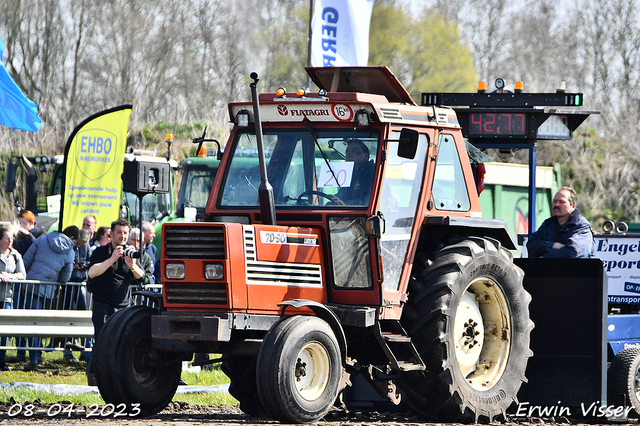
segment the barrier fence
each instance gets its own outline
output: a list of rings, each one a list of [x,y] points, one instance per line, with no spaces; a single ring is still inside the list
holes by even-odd
[[[91,350],[94,331],[91,319],[92,293],[88,292],[86,283],[54,283],[29,280],[0,283],[0,294],[5,294],[5,302],[7,299],[6,292],[11,292],[13,301],[12,308],[0,306],[0,336],[6,337],[6,344],[0,344],[0,349],[19,350],[36,349],[46,351],[63,351],[66,342],[72,342]],[[153,301],[139,296],[131,296],[131,304],[153,306]],[[160,292],[162,286],[158,284],[146,286],[142,289]],[[143,288],[131,286],[130,291]],[[35,348],[29,345],[30,340]]]

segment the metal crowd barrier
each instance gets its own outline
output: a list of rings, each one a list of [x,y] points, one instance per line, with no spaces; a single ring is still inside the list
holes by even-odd
[[[13,290],[13,309],[1,309],[5,304],[0,305],[0,336],[7,336],[7,345],[0,345],[0,349],[31,349],[28,345],[28,338],[38,337],[42,339],[41,344],[37,349],[45,351],[63,351],[65,342],[73,340],[90,351],[94,334],[94,330],[91,318],[92,294],[86,291],[86,283],[55,283],[30,280],[23,280],[6,283],[0,283],[0,290],[4,284]],[[133,295],[130,299],[132,304],[153,306],[153,300]],[[161,284],[144,286],[145,290],[161,292]],[[49,298],[37,297],[40,293],[53,296]],[[136,290],[136,286],[129,289]]]

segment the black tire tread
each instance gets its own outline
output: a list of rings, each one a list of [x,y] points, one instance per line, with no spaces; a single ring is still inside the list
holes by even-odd
[[[116,404],[122,402],[123,388],[113,373],[116,368],[114,364],[120,341],[120,336],[126,323],[126,319],[131,313],[135,313],[143,307],[137,306],[133,306],[119,311],[109,317],[102,329],[101,333],[98,338],[92,352],[96,380],[100,393],[104,400]]]
[[[636,396],[633,384],[636,373],[640,367],[640,348],[636,347],[631,347],[621,350],[615,357],[608,370],[607,377],[607,382],[608,404],[612,405],[621,406],[626,404],[625,397],[630,401],[636,412],[636,414],[640,414],[640,402]]]
[[[275,419],[287,421],[289,416],[282,408],[279,402],[277,392],[272,391],[268,384],[277,382],[278,369],[275,364],[276,357],[275,350],[281,346],[281,341],[289,329],[298,325],[305,317],[301,315],[297,315],[292,317],[286,317],[274,325],[271,331],[267,336],[261,347],[258,357],[257,374],[258,393],[263,406]]]
[[[443,248],[415,269],[419,274],[412,283],[402,320],[426,366],[426,372],[399,373],[398,381],[407,402],[421,417],[438,421],[465,422],[492,421],[496,418],[503,417],[506,410],[516,396],[521,384],[526,381],[524,373],[528,359],[532,354],[529,348],[529,335],[534,326],[527,313],[531,297],[522,287],[523,271],[513,264],[513,255],[501,246],[499,242],[490,238],[468,237]],[[512,368],[512,377],[503,376],[501,383],[508,380],[508,390],[501,401],[492,405],[472,402],[464,389],[470,388],[460,374],[457,366],[448,354],[450,342],[448,321],[455,316],[456,294],[462,291],[468,282],[466,274],[475,266],[484,263],[497,263],[504,269],[514,288],[516,301],[509,300],[509,304],[519,303],[519,319],[512,313],[516,330],[512,339],[511,352],[507,369]],[[518,319],[522,324],[515,324]]]
[[[138,403],[140,411],[137,417],[143,417],[159,413],[168,404],[175,393],[181,373],[181,361],[175,360],[167,363],[165,368],[157,372],[157,378],[161,379],[162,387],[158,392],[135,390],[132,381],[130,367],[132,360],[132,350],[130,346],[140,339],[142,333],[150,333],[151,327],[151,317],[157,310],[143,306],[132,306],[119,311],[109,318],[100,335],[96,344],[95,365],[96,380],[101,394],[106,403],[119,404],[126,404],[129,408]],[[161,357],[166,355],[160,352]]]
[[[304,315],[297,315],[284,318],[273,326],[267,335],[261,346],[257,362],[257,377],[258,393],[263,406],[274,418],[282,422],[291,423],[305,423],[314,422],[322,418],[333,406],[338,395],[342,374],[342,368],[339,344],[329,324],[317,317]],[[285,358],[295,353],[298,344],[309,338],[313,339],[312,335],[317,335],[320,342],[325,340],[325,346],[329,352],[331,365],[334,370],[323,394],[314,401],[307,401],[295,396],[296,391],[291,389],[287,371],[295,360]]]

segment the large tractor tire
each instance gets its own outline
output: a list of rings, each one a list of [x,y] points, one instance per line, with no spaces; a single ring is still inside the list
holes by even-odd
[[[343,369],[339,344],[330,326],[320,318],[309,316],[296,315],[282,319],[272,327],[262,343],[257,362],[257,382],[259,396],[263,406],[276,420],[289,423],[305,423],[317,421],[325,416],[332,407],[338,395]]]
[[[239,401],[239,406],[242,411],[247,414],[255,417],[259,416],[264,410],[258,394],[256,376],[256,357],[233,355],[226,360],[222,362],[221,369],[230,378],[229,392],[233,397]]]
[[[96,379],[101,395],[106,403],[111,403],[115,405],[124,404],[128,407],[128,413],[142,417],[157,414],[170,402],[175,393],[180,379],[181,369],[181,360],[179,355],[175,353],[157,351],[151,347],[151,317],[156,311],[151,308],[143,306],[132,306],[118,312],[111,317],[103,329],[96,344],[95,369]]]
[[[629,347],[617,353],[608,370],[607,379],[608,404],[616,406],[628,406],[629,402],[634,409],[636,417],[640,411],[640,348],[634,347]]]
[[[420,416],[428,419],[451,422],[489,422],[504,416],[508,407],[517,400],[517,393],[524,381],[527,362],[532,353],[529,347],[533,324],[529,316],[530,295],[523,288],[523,271],[513,264],[513,255],[492,238],[469,237],[443,248],[416,268],[402,320],[426,366],[426,371],[400,372],[397,382],[403,393],[403,400]]]

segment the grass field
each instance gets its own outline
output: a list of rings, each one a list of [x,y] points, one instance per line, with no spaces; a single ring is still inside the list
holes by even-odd
[[[0,372],[0,383],[25,382],[25,383],[87,385],[86,368],[86,362],[70,363],[65,361],[62,352],[43,352],[43,361],[39,366],[40,370],[36,372],[22,372],[25,363],[7,363],[12,371]],[[99,394],[88,393],[73,395],[59,395],[48,392],[41,392],[30,389],[0,387],[0,401],[9,401],[11,397],[18,402],[32,401],[39,399],[43,402],[48,403],[66,401],[88,405],[93,404],[103,405],[104,401]],[[202,370],[198,372],[183,371],[182,378],[188,385],[210,386],[229,383],[229,380],[219,368],[219,364],[215,364],[213,370]],[[237,403],[235,399],[226,393],[205,392],[207,393],[179,394],[174,395],[173,401],[182,401],[192,404],[221,406],[222,405],[233,405]],[[9,360],[16,355],[16,351],[7,351],[7,359]]]

